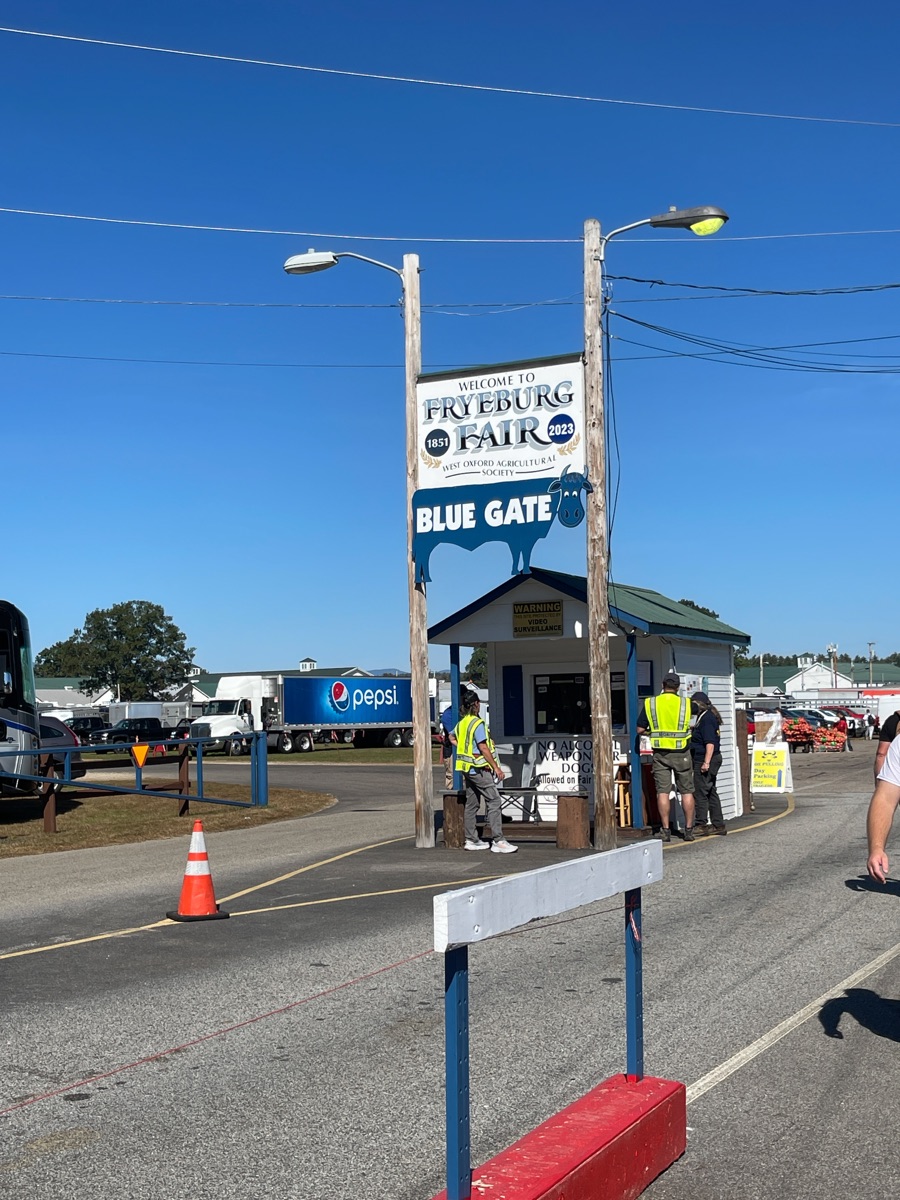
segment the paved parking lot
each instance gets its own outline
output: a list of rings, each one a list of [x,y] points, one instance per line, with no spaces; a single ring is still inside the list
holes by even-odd
[[[499,870],[522,870],[560,857],[552,845],[528,845],[509,858],[413,848],[410,772],[395,768],[331,770],[335,807],[302,821],[219,835],[209,846],[217,893],[233,919],[193,927],[161,923],[177,896],[186,851],[179,841],[8,861],[0,951],[7,1019],[0,1073],[0,1179],[10,1194],[62,1200],[85,1186],[97,1197],[227,1198],[389,1194],[427,1198],[442,1186],[442,965],[431,952],[431,899],[435,892]],[[647,1193],[656,1200],[894,1195],[900,1180],[882,1125],[886,1107],[897,1089],[898,884],[874,890],[864,882],[864,821],[874,750],[859,742],[856,753],[795,759],[796,805],[769,799],[726,837],[665,848],[665,878],[645,895],[646,1067],[689,1086],[689,1152]],[[475,948],[472,953],[473,1155],[480,1162],[624,1065],[622,912],[610,901]],[[290,766],[318,789],[306,765]]]

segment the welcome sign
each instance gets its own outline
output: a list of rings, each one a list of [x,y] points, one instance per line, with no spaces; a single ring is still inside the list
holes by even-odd
[[[417,387],[417,464],[420,487],[413,496],[413,550],[417,582],[429,582],[429,558],[434,547],[445,542],[471,550],[492,541],[505,542],[512,554],[511,574],[530,572],[530,557],[537,541],[547,536],[554,521],[573,528],[585,518],[585,496],[594,490],[585,473],[585,426],[583,360],[580,354],[420,377]]]
[[[422,488],[452,487],[544,476],[558,476],[566,466],[574,473],[584,472],[585,433],[583,363],[581,353],[562,357],[507,364],[420,377],[417,387],[417,440],[419,483]]]

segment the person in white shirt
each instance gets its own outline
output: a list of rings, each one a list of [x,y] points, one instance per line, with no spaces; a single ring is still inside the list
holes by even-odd
[[[867,822],[868,852],[867,869],[870,876],[878,882],[884,883],[889,870],[889,858],[886,852],[886,842],[892,826],[894,815],[900,801],[900,737],[891,742],[876,780],[876,787],[868,809]]]

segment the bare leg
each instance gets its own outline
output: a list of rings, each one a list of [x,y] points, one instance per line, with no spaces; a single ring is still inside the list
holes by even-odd
[[[668,792],[664,793],[657,793],[657,807],[659,812],[661,823],[663,828],[669,828],[670,810],[670,797]]]
[[[693,794],[683,794],[681,797],[681,803],[684,814],[686,827],[689,829],[693,828],[695,816],[695,803]]]

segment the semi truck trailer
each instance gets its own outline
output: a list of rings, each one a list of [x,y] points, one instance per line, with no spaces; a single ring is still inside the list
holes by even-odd
[[[409,746],[413,745],[411,679],[389,676],[350,677],[250,675],[221,677],[215,696],[191,724],[191,736],[215,738],[215,746],[230,754],[242,754],[248,732],[266,729],[270,747],[285,752],[311,752],[316,738],[324,732],[359,746]]]

